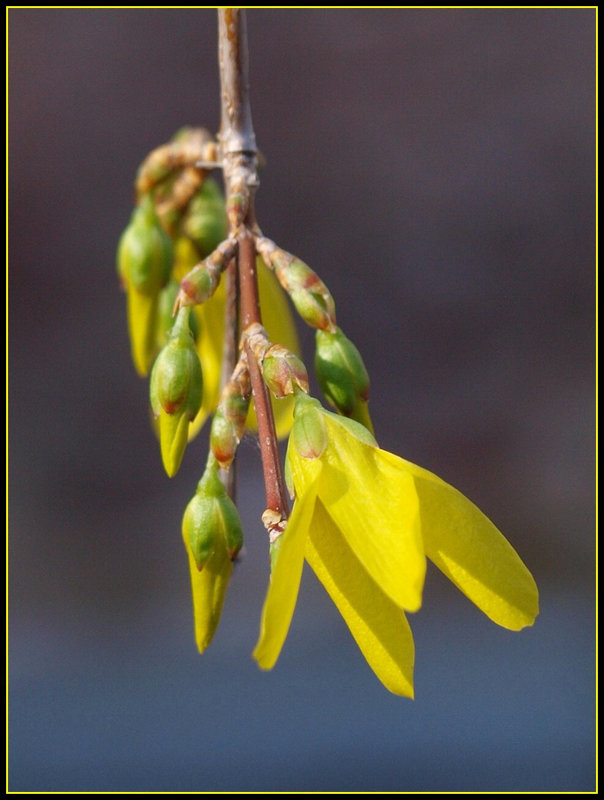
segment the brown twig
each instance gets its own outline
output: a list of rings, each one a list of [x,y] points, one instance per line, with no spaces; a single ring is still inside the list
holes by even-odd
[[[227,198],[230,229],[237,232],[239,243],[237,264],[240,310],[239,320],[240,330],[244,331],[252,323],[261,323],[255,260],[256,255],[253,234],[255,228],[254,193],[258,185],[256,143],[252,123],[249,96],[247,42],[245,12],[238,9],[218,9],[219,29],[219,60],[221,87],[221,124],[219,138]],[[263,518],[269,533],[274,535],[282,530],[288,511],[287,497],[278,449],[271,403],[260,369],[250,349],[246,348],[257,420],[265,486],[267,510]]]

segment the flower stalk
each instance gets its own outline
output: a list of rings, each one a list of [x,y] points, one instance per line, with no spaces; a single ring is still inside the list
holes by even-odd
[[[219,32],[219,60],[221,91],[221,121],[219,141],[222,158],[230,230],[237,238],[239,247],[236,257],[239,299],[239,326],[241,332],[253,324],[262,324],[256,270],[254,193],[258,186],[256,143],[249,100],[248,54],[245,12],[239,9],[228,8],[218,10]],[[264,517],[271,520],[267,526],[269,533],[282,528],[288,512],[287,494],[280,459],[270,398],[259,367],[247,342],[245,345],[256,413],[266,496],[266,508],[272,513]]]

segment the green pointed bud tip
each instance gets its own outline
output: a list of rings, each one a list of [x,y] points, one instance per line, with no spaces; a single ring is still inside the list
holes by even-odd
[[[270,390],[276,397],[281,398],[294,393],[297,388],[307,393],[309,387],[307,370],[300,358],[283,346],[277,344],[269,347],[262,362],[262,371],[265,382]]]
[[[174,319],[169,335],[170,341],[177,342],[180,347],[189,348],[193,340],[190,324],[190,319],[192,315],[190,307],[179,308]]]
[[[225,491],[219,476],[219,464],[211,457],[209,457],[205,470],[197,485],[196,493],[203,496],[216,496]]]
[[[327,435],[323,415],[324,411],[319,402],[300,392],[296,394],[296,401],[294,413],[294,421],[291,433],[291,441],[297,453],[303,458],[312,459],[320,457],[324,451],[327,444]]]
[[[173,314],[172,313],[179,285],[176,281],[172,280],[159,292],[158,305],[157,332],[157,342],[162,348],[166,343],[174,322]]]

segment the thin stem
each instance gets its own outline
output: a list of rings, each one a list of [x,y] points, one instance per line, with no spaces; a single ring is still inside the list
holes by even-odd
[[[257,420],[266,495],[266,507],[278,513],[273,522],[280,522],[287,517],[288,504],[269,394],[258,364],[248,343],[245,344]],[[243,330],[253,323],[261,323],[255,264],[255,250],[253,236],[246,230],[239,235],[239,270],[242,326]]]
[[[238,345],[237,305],[238,297],[237,276],[235,259],[233,259],[225,271],[224,277],[226,288],[225,323],[223,345],[223,356],[221,370],[221,391],[229,380],[235,368],[237,361]],[[230,498],[235,502],[236,498],[236,460],[228,470],[221,470],[221,479]]]
[[[221,126],[219,136],[231,232],[236,231],[239,241],[237,263],[240,310],[240,333],[253,323],[261,323],[261,318],[255,262],[255,247],[252,232],[255,228],[254,193],[258,185],[256,145],[249,100],[248,57],[245,12],[237,9],[218,9],[219,29],[219,61],[221,85]],[[249,348],[246,348],[257,420],[267,504],[268,516],[263,517],[270,534],[282,529],[288,510],[287,498],[279,454],[270,399],[259,368]]]
[[[218,9],[219,33],[219,63],[221,83],[221,121],[220,138],[223,156],[230,153],[245,153],[256,154],[256,144],[252,121],[249,97],[248,54],[246,17],[244,11],[232,8]]]

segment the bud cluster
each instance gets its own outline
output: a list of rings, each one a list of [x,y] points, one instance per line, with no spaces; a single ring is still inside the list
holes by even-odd
[[[211,135],[206,129],[185,127],[179,130],[169,143],[162,145],[151,152],[139,168],[136,180],[136,190],[139,195],[147,193],[169,177],[173,176],[176,170],[196,165],[199,162],[209,161],[215,159],[216,147]]]
[[[141,375],[151,370],[150,403],[156,421],[163,465],[170,478],[179,470],[189,437],[200,428],[205,415],[213,412],[206,469],[184,513],[182,531],[191,569],[198,649],[207,647],[217,626],[234,559],[242,547],[243,535],[237,510],[225,486],[246,426],[255,424],[251,401],[254,396],[258,422],[265,426],[261,444],[268,504],[261,518],[268,532],[271,563],[275,565],[287,523],[287,503],[265,385],[273,396],[283,418],[291,428],[290,446],[305,462],[321,458],[328,447],[328,432],[319,402],[309,396],[309,377],[304,363],[296,353],[296,341],[282,289],[287,293],[300,316],[316,333],[315,369],[320,387],[330,404],[345,417],[344,426],[356,426],[355,420],[372,429],[367,407],[369,378],[358,350],[337,325],[333,297],[319,276],[308,265],[260,234],[255,224],[244,230],[256,179],[255,165],[250,171],[246,154],[226,154],[235,161],[227,182],[229,190],[226,202],[217,184],[207,174],[217,156],[216,144],[205,130],[185,128],[171,142],[153,151],[139,170],[136,185],[139,201],[117,250],[119,277],[128,294],[129,325],[134,361]],[[281,325],[277,341],[272,341],[258,319],[240,332],[239,357],[218,398],[219,367],[232,362],[219,351],[223,328],[233,344],[238,323],[233,312],[228,333],[223,309],[227,293],[218,292],[223,271],[234,261],[235,271],[249,270],[237,286],[240,292],[259,290],[270,332],[276,317]],[[260,277],[260,287],[252,290],[255,274]],[[206,373],[205,394],[200,356]],[[232,284],[229,308],[234,309]],[[248,247],[253,238],[255,253]]]
[[[139,168],[136,184],[138,203],[118,245],[117,264],[120,282],[127,294],[128,324],[133,362],[140,376],[147,375],[160,348],[165,344],[167,332],[171,326],[170,318],[178,291],[175,287],[176,273],[175,245],[185,237],[195,253],[193,264],[216,250],[227,235],[227,222],[222,193],[216,182],[209,178],[207,170],[216,159],[216,143],[205,129],[198,128],[182,128],[170,142],[153,151]],[[195,331],[197,319],[192,315],[191,328]],[[219,271],[210,282],[217,285]]]

